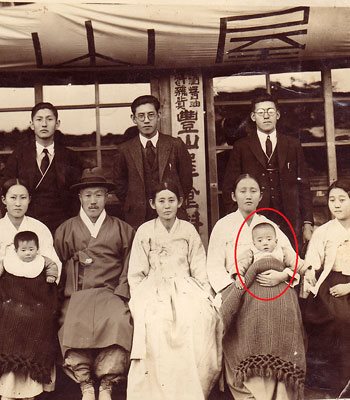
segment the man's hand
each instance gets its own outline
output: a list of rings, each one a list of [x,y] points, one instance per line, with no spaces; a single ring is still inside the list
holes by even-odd
[[[275,286],[284,281],[288,280],[288,274],[285,272],[281,272],[274,270],[269,270],[258,274],[256,279],[258,283],[262,286],[270,287]]]

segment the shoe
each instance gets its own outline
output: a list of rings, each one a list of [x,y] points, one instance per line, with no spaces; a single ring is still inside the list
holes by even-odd
[[[99,389],[99,395],[98,399],[101,400],[112,400],[112,396],[111,398],[112,393],[112,389],[113,385],[110,381],[102,379]]]
[[[82,400],[96,400],[95,394],[95,390],[93,385],[92,382],[82,382],[81,384],[80,382],[80,386],[82,394]]]

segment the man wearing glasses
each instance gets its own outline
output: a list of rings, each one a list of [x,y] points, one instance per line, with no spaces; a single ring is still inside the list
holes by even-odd
[[[268,93],[264,93],[252,100],[251,117],[256,126],[255,132],[251,135],[239,140],[234,143],[226,170],[223,185],[223,199],[226,211],[230,212],[234,207],[231,196],[234,183],[238,176],[243,173],[251,174],[259,180],[263,194],[259,207],[267,207],[276,209],[284,214],[290,221],[297,235],[299,244],[310,239],[312,234],[313,219],[312,198],[309,182],[307,168],[299,140],[293,137],[284,135],[276,131],[276,126],[280,116],[277,100]],[[263,213],[270,219],[277,223],[292,241],[294,246],[293,236],[284,220],[277,213],[268,211]]]
[[[151,207],[149,202],[150,196],[154,188],[159,182],[170,179],[177,183],[182,192],[182,196],[186,198],[192,188],[192,167],[191,158],[184,143],[180,138],[176,138],[169,135],[163,134],[158,131],[158,123],[160,119],[160,103],[156,97],[149,95],[144,95],[135,99],[131,106],[132,113],[131,118],[138,128],[139,134],[135,137],[120,145],[117,152],[113,169],[114,179],[117,188],[116,193],[123,206],[124,220],[136,229],[144,222],[156,217],[156,213]],[[178,218],[187,219],[186,209],[182,206],[178,212]]]

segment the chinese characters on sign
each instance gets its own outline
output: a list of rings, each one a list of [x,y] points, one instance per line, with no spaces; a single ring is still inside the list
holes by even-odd
[[[178,136],[184,141],[191,156],[192,162],[193,187],[187,199],[186,206],[190,221],[197,229],[201,235],[203,241],[206,245],[208,241],[206,179],[204,124],[203,89],[202,78],[200,74],[190,74],[184,74],[171,76],[171,105],[172,131],[174,136]]]

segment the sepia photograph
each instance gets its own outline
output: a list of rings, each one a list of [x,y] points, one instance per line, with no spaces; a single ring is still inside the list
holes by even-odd
[[[210,0],[134,0],[0,2],[0,400],[296,400],[350,399],[350,0],[282,0],[269,5],[266,1]]]

